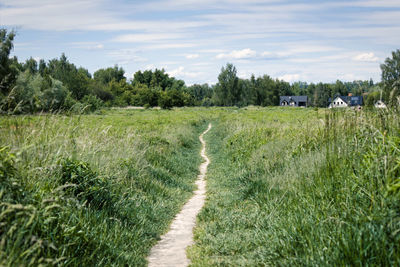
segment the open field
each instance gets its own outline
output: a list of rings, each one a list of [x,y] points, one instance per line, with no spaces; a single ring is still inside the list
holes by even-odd
[[[200,214],[195,232],[195,245],[188,250],[193,266],[317,266],[366,265],[395,266],[400,264],[400,237],[399,122],[397,115],[372,111],[358,112],[351,110],[331,111],[304,109],[274,109],[241,110],[237,113],[228,113],[214,124],[214,129],[206,138],[210,148],[209,153],[211,161],[208,176],[208,197],[205,206]]]
[[[213,128],[205,137],[211,163],[208,168],[206,206],[200,213],[195,231],[195,245],[189,248],[188,254],[194,266],[315,265],[400,265],[400,195],[399,191],[400,133],[399,119],[397,113],[379,113],[375,111],[334,111],[294,108],[250,108],[185,108],[170,110],[109,110],[90,115],[73,116],[55,115],[16,116],[0,117],[0,265],[104,265],[146,265],[146,256],[161,234],[165,232],[172,219],[192,193],[200,162],[198,135],[212,122]]]
[[[208,125],[197,109],[186,110],[182,109],[176,111],[112,110],[103,115],[68,116],[56,115],[0,117],[1,170],[0,243],[0,265],[32,264],[36,265],[40,263],[70,265],[144,265],[146,255],[159,236],[166,231],[169,223],[186,200],[190,197],[200,161],[198,135]]]

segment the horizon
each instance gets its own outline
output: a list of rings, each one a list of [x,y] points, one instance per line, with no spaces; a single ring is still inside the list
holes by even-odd
[[[209,0],[198,3],[192,0],[180,1],[100,1],[92,0],[67,2],[44,0],[33,3],[25,0],[16,0],[11,3],[0,0],[0,24],[8,30],[16,29],[13,54],[22,62],[29,58],[49,60],[65,54],[71,63],[86,68],[92,75],[96,70],[117,65],[125,70],[126,77],[130,79],[137,70],[163,69],[171,76],[185,81],[186,85],[207,83],[215,84],[221,69],[228,61],[236,66],[239,78],[249,79],[252,73],[257,77],[265,74],[275,79],[284,80],[291,83],[299,81],[310,83],[333,83],[337,80],[348,82],[371,79],[375,82],[381,82],[380,64],[396,50],[400,41],[400,2],[395,0],[375,1],[270,1],[251,0],[219,1]]]

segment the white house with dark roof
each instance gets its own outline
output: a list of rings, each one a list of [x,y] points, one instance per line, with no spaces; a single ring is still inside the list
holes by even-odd
[[[334,98],[334,100],[330,103],[328,107],[331,108],[338,108],[347,107],[349,106],[347,102],[347,99],[343,99],[345,98],[342,96],[336,96],[336,98]]]
[[[363,97],[361,96],[351,96],[353,95],[346,96],[342,96],[338,95],[333,98],[333,102],[331,98],[328,99],[329,104],[328,108],[342,108],[347,107],[362,106],[363,104]]]

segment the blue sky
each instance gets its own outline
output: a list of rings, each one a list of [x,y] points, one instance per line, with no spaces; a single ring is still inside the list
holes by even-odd
[[[13,52],[22,61],[30,57],[48,60],[59,56],[64,52],[73,64],[87,68],[91,72],[117,64],[124,68],[129,79],[136,70],[163,68],[171,75],[188,83],[215,83],[221,68],[228,62],[235,64],[240,78],[249,78],[253,72],[256,76],[265,74],[291,82],[300,80],[310,82],[333,82],[337,79],[348,81],[371,78],[380,82],[380,65],[391,52],[400,48],[400,0],[295,1],[259,0],[176,0],[172,1],[74,0],[0,0],[0,26],[18,31]]]

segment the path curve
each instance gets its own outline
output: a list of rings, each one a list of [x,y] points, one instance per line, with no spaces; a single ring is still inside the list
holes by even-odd
[[[196,181],[197,189],[194,193],[194,195],[183,207],[179,214],[177,214],[170,227],[170,230],[165,235],[161,236],[161,240],[153,247],[148,258],[149,263],[148,267],[171,266],[188,266],[190,262],[186,255],[186,248],[193,244],[193,229],[195,225],[197,215],[201,209],[205,202],[206,184],[205,178],[208,166],[210,161],[205,152],[206,146],[203,136],[211,129],[211,122],[206,129],[199,137],[201,144],[202,142],[201,157],[205,160],[199,167],[200,172]]]

